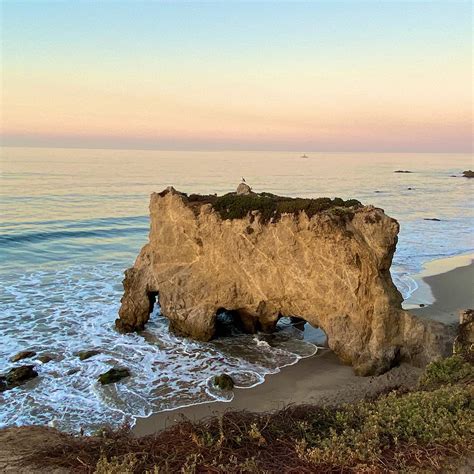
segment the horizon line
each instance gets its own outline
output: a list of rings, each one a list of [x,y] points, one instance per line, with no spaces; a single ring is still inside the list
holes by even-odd
[[[299,150],[286,148],[278,149],[233,148],[200,148],[150,147],[128,147],[106,146],[90,147],[92,146],[65,146],[43,145],[39,144],[35,145],[7,144],[0,143],[0,148],[14,148],[37,149],[63,149],[68,150],[72,149],[85,150],[106,150],[129,151],[170,151],[181,152],[185,151],[196,152],[270,152],[309,153],[321,153],[332,154],[347,153],[356,154],[369,153],[392,154],[473,154],[474,150],[464,151],[455,150],[441,151],[425,150],[427,151],[405,150],[351,150],[307,150],[309,149]]]

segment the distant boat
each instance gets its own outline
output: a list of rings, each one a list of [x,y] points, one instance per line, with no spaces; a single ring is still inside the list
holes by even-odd
[[[305,154],[301,155],[301,158],[307,158],[309,157]]]

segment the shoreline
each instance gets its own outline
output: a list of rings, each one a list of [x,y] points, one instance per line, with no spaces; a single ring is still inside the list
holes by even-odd
[[[459,311],[474,307],[474,270],[474,254],[471,253],[448,258],[435,260],[427,263],[421,273],[415,276],[415,280],[420,282],[419,288],[404,302],[409,304],[402,306],[418,317],[432,319],[450,325],[458,323]],[[427,288],[433,299],[432,303],[423,303],[422,299],[426,297]],[[426,306],[420,307],[420,303]]]
[[[474,253],[471,252],[449,257],[444,257],[429,261],[423,265],[422,269],[419,273],[415,274],[411,277],[417,288],[404,300],[402,304],[403,309],[411,311],[411,310],[420,308],[420,304],[426,306],[435,304],[437,300],[427,279],[460,268],[468,266],[474,262]]]
[[[137,418],[133,431],[136,436],[152,434],[186,418],[195,421],[232,411],[245,410],[255,412],[265,412],[277,410],[292,404],[318,404],[322,406],[339,405],[345,403],[353,403],[365,398],[375,397],[379,393],[401,387],[411,388],[415,386],[422,369],[403,364],[380,376],[362,377],[354,375],[351,367],[343,365],[330,350],[324,349],[310,357],[302,359],[293,365],[282,368],[279,373],[267,376],[262,384],[249,389],[234,389],[234,399],[230,402],[212,401],[167,411],[157,412],[145,418]],[[431,262],[424,267],[430,267],[418,276],[429,287],[435,299],[431,305],[410,310],[413,314],[450,324],[457,322],[459,310],[474,307],[474,295],[471,289],[474,282],[474,263],[470,254]],[[435,267],[442,270],[438,273],[433,273]],[[465,265],[466,258],[471,258]]]

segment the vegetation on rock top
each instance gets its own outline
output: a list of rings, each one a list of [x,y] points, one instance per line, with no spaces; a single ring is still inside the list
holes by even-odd
[[[189,202],[191,205],[207,203],[211,204],[214,210],[218,212],[222,219],[238,219],[245,218],[251,211],[259,211],[263,222],[268,222],[270,219],[279,220],[283,214],[296,214],[304,211],[309,218],[318,213],[334,208],[344,208],[359,207],[363,205],[359,201],[354,199],[346,200],[339,198],[332,199],[327,197],[315,198],[295,198],[278,196],[270,193],[239,195],[234,193],[229,193],[222,196],[204,196],[193,194],[189,196]]]

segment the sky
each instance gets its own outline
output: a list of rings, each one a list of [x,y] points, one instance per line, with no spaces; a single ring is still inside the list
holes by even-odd
[[[295,150],[306,151],[463,152],[472,151],[472,5],[470,1],[435,1],[335,0],[304,2],[236,2],[82,1],[1,1],[1,144],[8,146],[45,146],[98,148]]]

